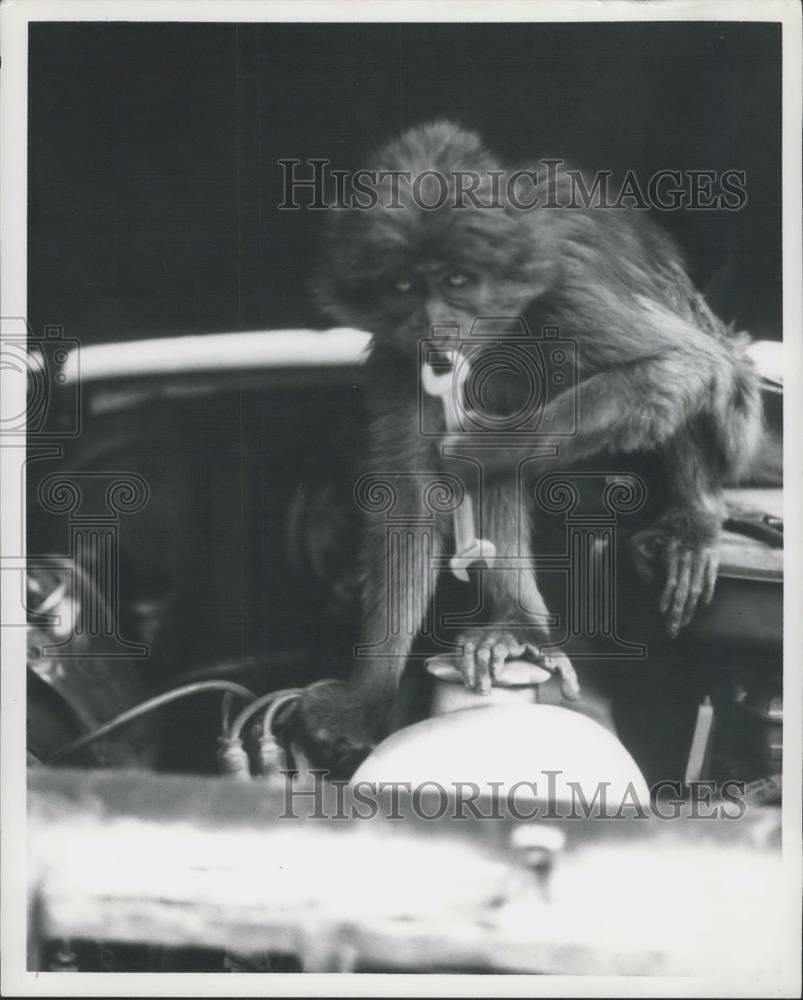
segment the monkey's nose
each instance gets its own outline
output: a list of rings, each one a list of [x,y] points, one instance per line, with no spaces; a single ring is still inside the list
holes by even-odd
[[[462,325],[459,319],[450,312],[438,307],[430,307],[427,311],[429,323],[436,335],[440,338],[453,338],[458,339],[461,335],[461,329]]]

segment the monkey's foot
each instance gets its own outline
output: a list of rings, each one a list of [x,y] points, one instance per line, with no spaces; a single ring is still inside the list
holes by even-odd
[[[536,645],[510,631],[478,628],[462,635],[460,641],[463,646],[463,653],[458,665],[466,688],[487,695],[495,681],[502,673],[508,661],[528,659],[560,677],[562,694],[568,699],[575,700],[579,697],[580,688],[574,668],[566,655],[556,650],[543,651]]]
[[[664,587],[659,600],[659,611],[665,618],[667,631],[672,638],[676,637],[682,627],[688,624],[701,601],[703,605],[709,604],[713,596],[719,564],[719,545],[687,545],[657,529],[648,529],[634,536],[631,542],[635,568],[641,579],[647,582],[654,582],[662,577],[658,574],[663,570]]]
[[[347,684],[336,681],[314,683],[302,691],[291,727],[291,736],[314,767],[330,771],[330,779],[348,780],[373,747],[373,743],[355,706],[351,690]]]

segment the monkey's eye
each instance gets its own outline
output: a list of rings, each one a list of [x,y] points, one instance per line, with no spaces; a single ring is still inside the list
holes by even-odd
[[[463,288],[470,284],[472,280],[470,276],[466,273],[461,271],[453,271],[447,273],[444,277],[443,281],[447,287],[455,289]]]
[[[407,278],[403,278],[394,282],[393,287],[395,291],[404,294],[408,294],[414,290],[414,282]]]

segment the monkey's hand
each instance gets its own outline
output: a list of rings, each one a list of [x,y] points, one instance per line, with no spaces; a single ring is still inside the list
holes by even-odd
[[[663,582],[664,586],[659,601],[659,611],[664,616],[668,633],[673,638],[689,623],[699,603],[709,604],[714,593],[720,557],[718,539],[709,543],[697,542],[688,544],[668,533],[661,527],[653,527],[638,533],[630,540],[635,569],[644,582]]]
[[[463,654],[458,665],[466,688],[487,695],[495,681],[503,672],[507,661],[527,659],[560,676],[562,693],[566,699],[577,700],[580,694],[580,688],[574,668],[566,655],[556,650],[543,651],[515,630],[498,630],[490,628],[476,628],[462,635],[460,641],[463,646]]]

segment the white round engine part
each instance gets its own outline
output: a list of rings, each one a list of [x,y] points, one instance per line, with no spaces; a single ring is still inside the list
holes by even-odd
[[[649,789],[633,758],[615,736],[592,719],[575,711],[547,704],[491,706],[481,711],[457,711],[419,722],[396,732],[378,745],[359,767],[351,782],[410,784],[412,788],[437,785],[449,792],[461,783],[478,785],[481,795],[505,795],[515,786],[515,802],[552,802],[563,805],[591,802],[602,792],[609,812],[615,812],[620,803],[649,807]]]
[[[538,664],[523,660],[516,660],[506,663],[504,670],[487,693],[481,694],[466,688],[461,674],[456,665],[455,658],[451,656],[434,656],[426,662],[425,668],[434,679],[430,716],[437,716],[464,709],[486,708],[495,705],[530,704],[538,701],[538,686],[552,678],[550,671]]]

